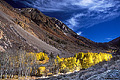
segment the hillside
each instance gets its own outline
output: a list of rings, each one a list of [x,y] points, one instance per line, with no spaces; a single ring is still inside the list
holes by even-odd
[[[116,47],[120,47],[120,37],[117,38],[113,40],[108,43],[109,44]]]
[[[71,56],[76,53],[82,51],[95,51],[100,50],[104,48],[100,47],[99,46],[97,43],[96,43],[88,39],[78,35],[73,31],[70,29],[63,23],[57,19],[46,16],[38,10],[33,8],[24,8],[20,9],[16,8],[16,9],[12,7],[4,1],[2,0],[0,2],[0,19],[1,25],[0,23],[1,33],[1,47],[3,50],[6,49],[10,49],[17,50],[21,48],[24,50],[29,51],[33,51],[38,52],[43,51],[47,53],[50,53],[67,55]],[[3,38],[7,37],[6,38],[6,39]],[[98,50],[98,46],[99,48]]]
[[[31,52],[38,52],[43,51],[47,53],[61,54],[65,57],[71,56],[75,55],[74,54],[83,51],[81,52],[86,52],[90,51],[95,52],[103,52],[109,49],[111,49],[111,45],[113,45],[112,49],[113,47],[114,49],[116,45],[120,45],[117,43],[113,43],[113,41],[109,42],[111,44],[105,43],[96,43],[88,39],[78,35],[63,23],[57,19],[56,18],[48,17],[38,10],[33,8],[25,8],[17,9],[19,8],[14,8],[4,1],[2,0],[0,2],[0,18],[1,26],[0,24],[1,32],[1,50],[9,49],[18,50],[21,48],[26,51]],[[4,39],[5,36],[7,40]]]
[[[60,53],[58,52],[60,51],[55,48],[49,45],[36,37],[34,36],[36,35],[31,35],[35,33],[31,31],[30,30],[30,28],[29,31],[31,32],[30,33],[22,28],[20,25],[16,24],[15,19],[20,18],[18,19],[22,21],[22,18],[26,18],[23,20],[27,20],[28,19],[23,16],[18,14],[13,11],[13,13],[10,9],[6,8],[10,6],[5,7],[3,4],[3,0],[2,2],[1,0],[2,4],[0,4],[1,5],[0,16],[1,26],[0,24],[1,28],[0,26],[1,30],[1,38],[2,36],[1,40],[3,44],[3,47],[7,49],[12,49],[16,50],[17,49],[24,48],[26,50],[33,51],[37,50],[35,51],[41,51],[39,50],[44,51],[42,50],[46,49],[46,51],[51,52]],[[28,27],[30,26],[27,24],[24,25],[28,25]]]

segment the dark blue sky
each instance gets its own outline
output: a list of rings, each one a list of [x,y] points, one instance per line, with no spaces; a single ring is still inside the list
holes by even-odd
[[[100,42],[107,42],[112,40],[118,37],[120,37],[120,17],[118,17],[114,19],[109,21],[98,24],[86,29],[83,29],[82,37],[83,36],[87,38],[93,40],[91,41]]]
[[[31,7],[39,9],[41,11],[48,16],[57,18],[58,19],[65,23],[66,25],[72,29],[77,33],[80,35],[85,37],[93,41],[98,42],[107,42],[120,36],[120,0],[5,0],[8,1],[11,5],[12,3],[12,6],[21,8],[22,7]]]

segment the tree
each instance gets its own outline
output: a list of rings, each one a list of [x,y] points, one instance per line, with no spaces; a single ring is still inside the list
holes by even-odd
[[[82,52],[80,52],[75,55],[76,59],[83,59],[84,57],[84,53]]]
[[[76,70],[78,70],[82,69],[82,68],[79,58],[76,63]]]

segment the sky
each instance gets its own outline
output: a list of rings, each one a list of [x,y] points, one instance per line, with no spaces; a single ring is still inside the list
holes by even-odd
[[[83,36],[93,41],[98,42],[107,42],[112,40],[118,37],[120,37],[120,4],[120,0],[5,0],[7,1],[14,7],[18,8],[27,7],[31,7],[36,8],[43,12],[46,15],[52,17],[54,17],[62,21],[63,22],[70,28],[78,34],[78,35]]]

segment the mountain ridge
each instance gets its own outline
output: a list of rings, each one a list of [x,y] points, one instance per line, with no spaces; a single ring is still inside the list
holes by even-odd
[[[110,49],[110,47],[108,43],[96,43],[88,39],[78,35],[78,34],[73,31],[63,23],[57,19],[55,18],[49,17],[43,14],[43,13],[36,9],[32,8],[14,8],[7,3],[3,0],[1,0],[0,3],[0,10],[3,12],[0,16],[1,19],[0,20],[2,24],[6,26],[2,30],[3,32],[7,31],[6,32],[7,37],[11,40],[9,41],[13,47],[13,45],[15,45],[17,46],[12,49],[14,49],[18,47],[19,50],[19,46],[22,46],[22,49],[29,52],[31,51],[34,52],[38,52],[43,51],[50,54],[50,53],[54,53],[55,55],[60,54],[65,57],[71,56],[75,54],[76,53],[83,51],[84,52],[90,51],[97,52],[103,51],[104,52],[109,49]],[[57,49],[57,52],[47,50],[47,48],[42,48],[43,44],[42,46],[39,45],[41,48],[38,48],[37,44],[35,45],[26,43],[28,42],[26,41],[24,41],[12,31],[10,25],[12,23],[15,25],[20,26],[23,30],[23,32],[25,31],[36,38],[42,40],[46,44],[53,47]],[[5,18],[2,14],[6,14],[10,17],[5,16],[11,21],[7,21],[2,18]],[[9,31],[10,30],[12,32],[8,33],[7,30]],[[14,39],[12,41],[11,37]],[[10,34],[15,34],[13,35],[12,36]],[[9,45],[8,48],[11,48]],[[2,47],[6,47],[4,46],[2,45]],[[18,38],[18,41],[14,41],[17,40]],[[4,41],[5,40],[1,41],[4,42]],[[5,42],[8,43],[8,41]],[[24,45],[19,45],[22,44]],[[21,33],[23,34],[25,33]],[[15,37],[16,35],[16,39]]]

